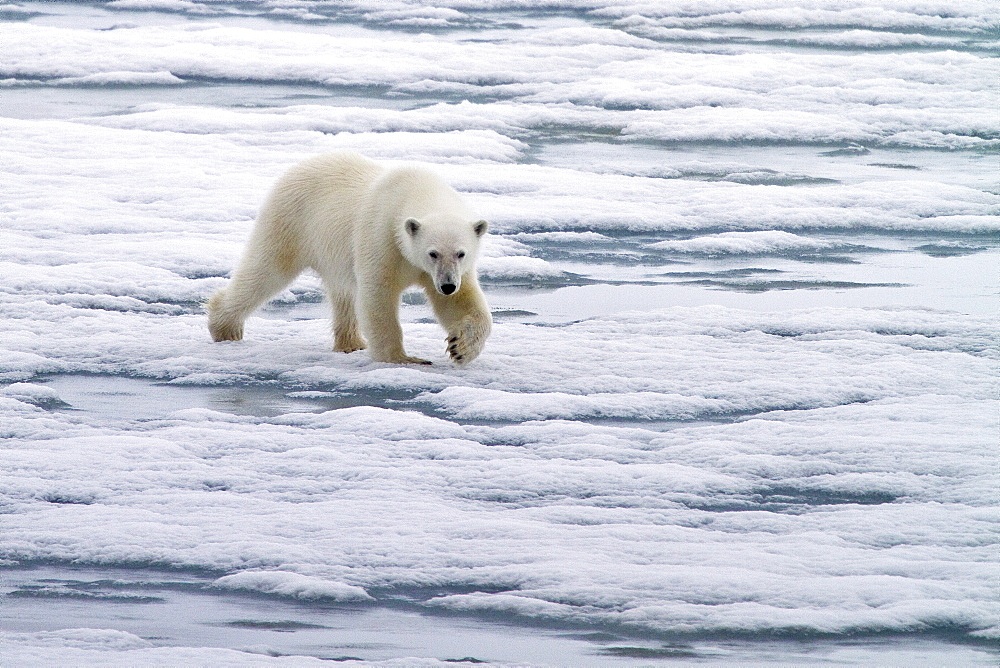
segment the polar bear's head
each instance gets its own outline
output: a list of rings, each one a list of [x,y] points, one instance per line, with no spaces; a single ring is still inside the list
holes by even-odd
[[[449,215],[433,214],[418,219],[409,217],[404,223],[405,232],[402,236],[402,252],[407,259],[430,276],[438,293],[445,295],[456,293],[461,287],[462,276],[474,268],[479,249],[479,243],[488,226],[485,220],[474,221]]]

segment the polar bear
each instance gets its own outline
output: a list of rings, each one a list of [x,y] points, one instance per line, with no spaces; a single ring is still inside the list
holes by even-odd
[[[242,259],[227,287],[214,295],[208,303],[209,328],[214,341],[242,339],[245,318],[309,267],[320,275],[333,311],[334,350],[347,353],[368,347],[371,358],[377,362],[431,364],[427,361],[405,353],[398,311],[402,291],[412,285],[422,286],[440,323],[447,332],[447,350],[455,364],[466,365],[479,355],[491,330],[491,316],[474,265],[487,223],[471,213],[454,190],[426,169],[411,165],[388,169],[358,154],[343,152],[319,156],[294,166],[279,180],[263,206]]]

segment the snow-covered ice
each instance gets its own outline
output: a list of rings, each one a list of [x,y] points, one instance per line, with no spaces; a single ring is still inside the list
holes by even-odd
[[[496,665],[629,665],[656,659],[722,664],[789,661],[903,665],[990,665],[1000,639],[997,422],[1000,261],[999,11],[994,3],[893,0],[719,0],[683,4],[609,0],[472,0],[326,1],[119,0],[87,3],[15,2],[0,6],[0,598],[19,611],[0,617],[0,652],[6,665],[304,665],[351,656],[345,665],[443,666],[467,656]],[[409,352],[435,362],[420,368],[374,364],[364,353],[334,354],[319,279],[305,275],[249,321],[244,342],[215,344],[208,337],[202,303],[228,280],[266,190],[284,170],[304,157],[343,148],[384,160],[428,163],[492,223],[479,267],[497,324],[483,356],[461,371],[448,364],[441,332],[419,292],[405,293],[402,311]],[[191,593],[219,605],[187,627],[129,625],[99,612],[121,598],[139,616]],[[348,644],[325,615],[349,613],[394,640]],[[478,646],[394,644],[406,626],[438,639],[466,634]],[[268,642],[278,630],[309,641]]]

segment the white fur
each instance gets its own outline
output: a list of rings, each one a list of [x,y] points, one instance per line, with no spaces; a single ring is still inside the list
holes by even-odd
[[[491,329],[491,317],[476,276],[475,262],[486,223],[473,216],[453,189],[424,168],[412,167],[387,168],[354,153],[335,153],[312,158],[292,168],[277,183],[261,211],[242,260],[227,288],[215,294],[208,303],[209,328],[215,341],[242,339],[245,318],[309,267],[320,275],[332,307],[336,351],[350,352],[367,347],[374,361],[397,363],[430,363],[405,354],[398,311],[401,292],[410,285],[422,285],[439,321],[448,333],[448,350],[454,362],[464,365],[479,356]]]

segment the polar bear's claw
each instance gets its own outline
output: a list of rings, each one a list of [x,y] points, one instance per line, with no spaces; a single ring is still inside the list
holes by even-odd
[[[478,357],[483,348],[489,332],[488,325],[484,326],[473,320],[465,320],[458,327],[458,331],[450,336],[447,340],[447,351],[452,360],[460,366],[464,366]]]

